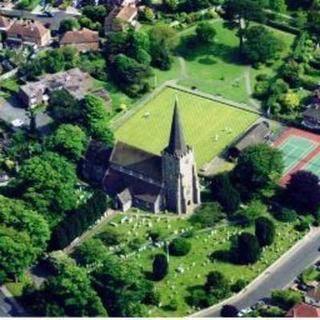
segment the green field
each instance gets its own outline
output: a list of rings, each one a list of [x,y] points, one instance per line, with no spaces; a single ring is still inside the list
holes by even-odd
[[[158,154],[167,146],[172,118],[175,95],[178,97],[183,126],[187,143],[194,147],[197,165],[199,169],[206,163],[219,154],[235,140],[240,135],[258,119],[258,115],[254,113],[229,106],[174,89],[166,88],[159,94],[141,108],[126,121],[115,130],[116,139]],[[226,127],[231,128],[232,132],[225,132]],[[143,116],[149,112],[149,117]]]

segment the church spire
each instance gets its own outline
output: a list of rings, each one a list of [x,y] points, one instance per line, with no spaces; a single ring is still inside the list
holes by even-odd
[[[183,133],[180,117],[177,96],[175,99],[175,103],[173,117],[171,128],[169,143],[168,147],[166,149],[167,152],[174,155],[180,156],[186,153],[187,149]]]

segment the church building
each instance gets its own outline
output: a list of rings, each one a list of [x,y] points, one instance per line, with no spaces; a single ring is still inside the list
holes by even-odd
[[[103,187],[107,194],[114,198],[116,208],[120,210],[125,211],[133,207],[157,213],[165,210],[179,214],[188,214],[193,212],[196,207],[200,205],[200,188],[192,146],[191,147],[186,144],[180,117],[178,104],[176,99],[175,103],[169,141],[168,146],[162,151],[160,155],[153,154],[141,149],[121,142],[117,142],[112,151],[109,162],[109,166],[103,180]]]

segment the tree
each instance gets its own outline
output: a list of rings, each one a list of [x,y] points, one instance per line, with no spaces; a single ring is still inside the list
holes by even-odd
[[[249,26],[249,21],[252,20],[256,21],[263,22],[265,18],[264,12],[258,1],[250,0],[226,0],[223,5],[223,9],[225,13],[225,18],[232,22],[236,20],[238,24],[238,33],[240,41],[240,50],[242,53],[245,37],[245,33]]]
[[[185,239],[183,238],[177,238],[173,240],[172,240],[169,245],[169,251],[170,255],[177,256],[183,256],[187,255],[190,251],[191,249],[191,243]]]
[[[164,254],[158,254],[154,257],[153,264],[153,279],[157,281],[159,281],[161,280],[167,275],[169,267],[166,255]]]
[[[78,20],[74,18],[69,18],[62,20],[60,24],[59,31],[60,33],[64,33],[68,31],[72,31],[80,29],[80,26]]]
[[[82,118],[82,112],[78,102],[75,99],[67,90],[63,89],[61,90],[56,90],[51,93],[49,103],[49,110],[55,120],[60,123],[77,122]]]
[[[88,140],[86,135],[84,131],[79,127],[74,125],[68,124],[64,124],[59,127],[48,139],[48,147],[53,150],[65,156],[71,160],[76,161],[80,160],[80,159],[87,147]]]
[[[232,305],[223,305],[220,313],[221,317],[238,317],[239,310],[234,306]]]
[[[288,310],[298,303],[300,303],[303,301],[303,297],[301,293],[299,291],[295,291],[290,289],[286,289],[282,290],[273,290],[271,295],[271,299],[273,304],[278,306],[283,309]]]
[[[257,239],[254,235],[244,232],[233,239],[231,250],[231,256],[233,261],[238,264],[252,264],[256,262],[260,257],[261,252],[261,248]]]
[[[107,15],[109,10],[108,9],[105,5],[95,5],[95,4],[91,6],[86,6],[82,8],[82,14],[87,17],[92,21],[97,21],[100,23],[104,23],[105,18]]]
[[[214,42],[214,39],[216,35],[216,31],[214,27],[211,23],[207,22],[199,22],[196,28],[196,36],[200,43],[205,44],[209,44]]]
[[[130,96],[136,96],[148,90],[147,80],[152,73],[150,67],[139,63],[135,60],[123,54],[118,54],[115,58],[112,66],[113,74],[114,79],[119,86],[121,88],[127,92]]]
[[[154,293],[154,289],[153,285],[150,281],[146,280],[144,276],[135,265],[126,263],[118,258],[108,255],[100,262],[101,266],[96,268],[92,273],[92,277],[94,286],[102,300],[103,303],[107,310],[109,315],[113,317],[142,317],[147,315],[145,304]],[[93,262],[98,262],[95,258]]]
[[[114,142],[114,137],[113,133],[109,127],[110,118],[109,114],[106,109],[104,102],[101,98],[91,95],[86,95],[83,101],[85,113],[85,121],[89,132],[93,138],[101,141],[110,146],[112,146]]]
[[[278,13],[282,13],[282,14],[286,12],[287,10],[287,5],[285,0],[269,0],[270,4],[270,9]]]
[[[277,57],[282,48],[282,44],[272,33],[272,32],[267,29],[263,26],[252,26],[245,33],[246,37],[246,41],[243,47],[243,51],[247,59],[252,63],[264,63]]]
[[[44,317],[53,317],[57,316],[72,317],[105,317],[107,313],[101,301],[96,292],[92,289],[90,278],[85,269],[77,266],[72,259],[67,259],[59,265],[55,276],[50,276],[41,289],[28,295],[29,304],[28,305],[36,315]]]
[[[163,0],[162,5],[164,11],[171,12],[175,12],[177,10],[178,6],[178,1],[176,0]]]
[[[245,196],[244,192],[256,192],[262,189],[273,187],[281,177],[284,167],[283,159],[281,151],[277,150],[266,144],[257,144],[246,148],[241,154],[239,158],[236,166],[232,173],[232,179],[243,187],[241,196]]]
[[[284,111],[288,112],[292,111],[297,110],[300,105],[300,99],[299,95],[295,92],[291,90],[286,93],[280,96],[280,101],[284,109]]]
[[[0,263],[1,277],[5,280],[11,278],[15,278],[21,274],[24,270],[34,262],[37,256],[37,251],[33,245],[30,236],[26,232],[22,231],[18,231],[10,227],[6,227],[1,225],[0,228]]]
[[[275,236],[275,226],[273,222],[273,221],[266,217],[260,217],[256,219],[255,224],[255,234],[261,247],[268,246],[272,244],[274,240]]]
[[[159,23],[152,28],[149,33],[150,40],[151,46],[158,45],[162,43],[164,45],[171,50],[176,47],[177,43],[177,32],[171,27],[164,23]]]
[[[311,172],[305,171],[298,171],[292,175],[286,187],[284,194],[284,198],[287,205],[296,210],[300,212],[307,213],[315,213],[319,209],[320,203],[320,192],[319,177]]]
[[[210,185],[211,192],[213,199],[219,202],[223,208],[225,212],[229,215],[233,214],[240,206],[240,196],[238,191],[233,187],[229,178],[229,175],[225,174],[219,174],[214,177]]]
[[[207,275],[207,279],[204,288],[206,292],[210,297],[212,301],[210,302],[216,302],[226,297],[230,292],[230,284],[228,280],[221,272],[217,271],[212,271]]]
[[[4,197],[5,196],[0,196],[0,224],[7,227],[11,227],[19,231],[27,233],[32,241],[32,246],[35,252],[39,254],[45,249],[47,242],[49,238],[49,231],[48,224],[44,217],[35,211],[28,208],[22,201]]]
[[[42,66],[47,73],[56,73],[63,70],[64,68],[64,58],[61,50],[53,49],[51,50],[50,50],[41,58],[41,62]]]
[[[17,194],[22,194],[22,198],[31,206],[36,209],[39,213],[46,215],[50,224],[55,224],[63,215],[65,211],[70,210],[77,205],[77,195],[75,191],[75,187],[77,180],[75,166],[70,163],[63,157],[51,152],[44,152],[43,154],[31,158],[22,163],[21,168],[17,176],[16,180],[12,182],[16,190]]]

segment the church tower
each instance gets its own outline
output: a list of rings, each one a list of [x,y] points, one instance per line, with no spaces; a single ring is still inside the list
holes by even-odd
[[[167,210],[179,214],[185,214],[192,213],[195,208],[201,203],[200,196],[200,189],[194,156],[192,148],[186,145],[180,119],[178,103],[176,98],[170,135],[169,143],[162,153],[162,175],[163,179],[165,196],[164,205]]]

